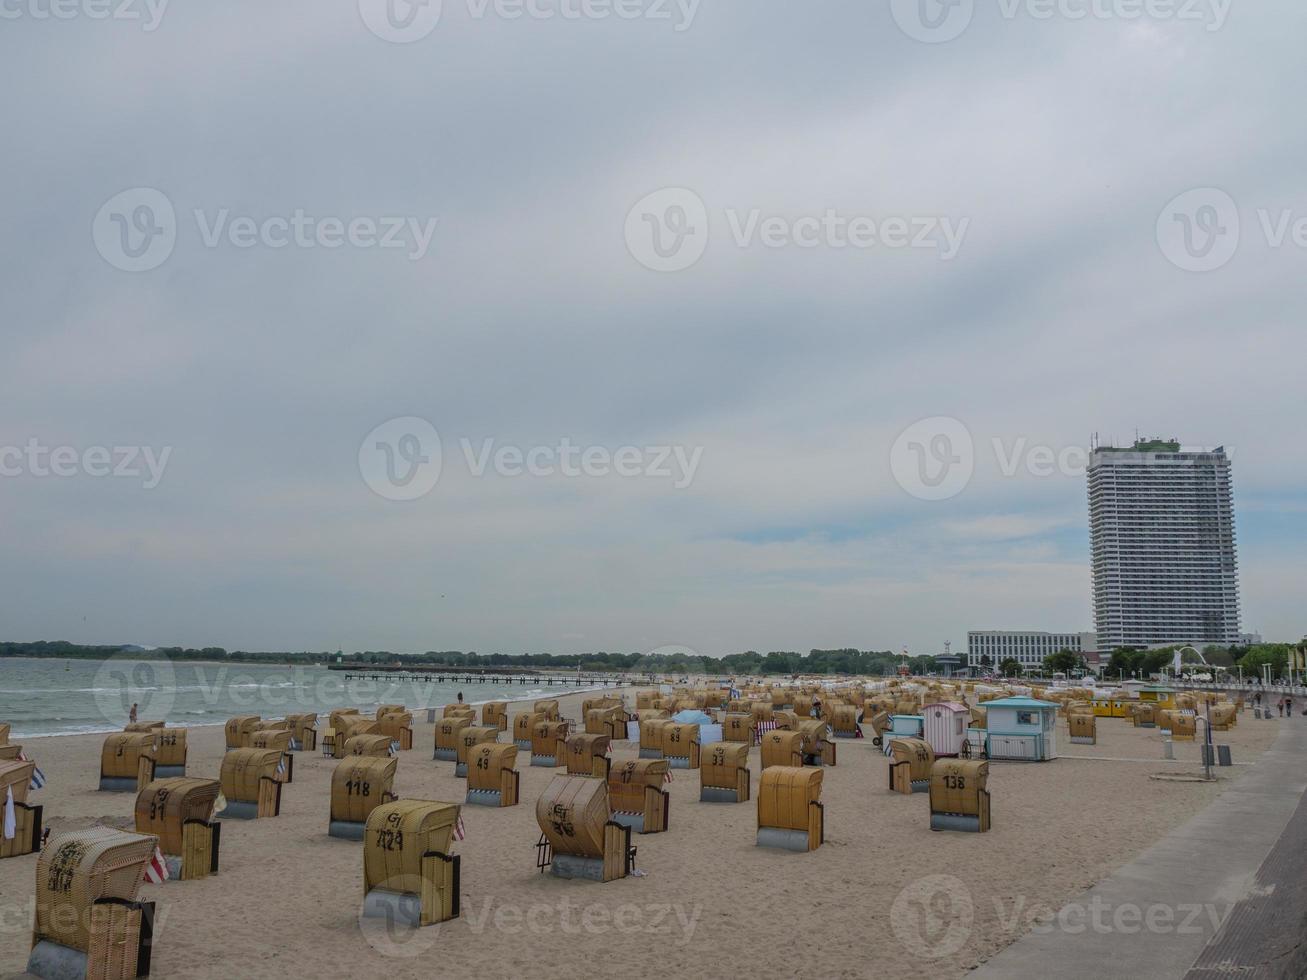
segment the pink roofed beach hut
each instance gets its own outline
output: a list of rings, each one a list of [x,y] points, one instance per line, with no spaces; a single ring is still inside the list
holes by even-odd
[[[966,740],[966,732],[970,719],[970,710],[958,702],[948,701],[923,706],[922,710],[924,733],[924,737],[931,746],[936,757],[959,755]]]

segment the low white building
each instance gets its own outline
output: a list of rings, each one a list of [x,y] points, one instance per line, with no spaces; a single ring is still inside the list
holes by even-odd
[[[1021,630],[1012,631],[996,630],[968,631],[968,663],[970,667],[982,669],[987,666],[995,670],[1005,659],[1016,659],[1026,671],[1041,668],[1045,657],[1066,650],[1080,655],[1097,651],[1097,638],[1095,632],[1052,632]]]

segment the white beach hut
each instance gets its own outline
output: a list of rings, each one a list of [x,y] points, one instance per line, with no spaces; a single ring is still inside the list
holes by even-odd
[[[970,719],[970,709],[958,702],[948,701],[925,705],[922,710],[924,737],[931,746],[936,757],[959,755],[966,740],[966,733]]]

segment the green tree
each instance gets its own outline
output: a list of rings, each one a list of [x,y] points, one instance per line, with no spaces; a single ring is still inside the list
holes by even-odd
[[[1084,658],[1080,655],[1064,649],[1058,652],[1045,657],[1043,663],[1046,674],[1059,673],[1067,673],[1084,668]]]
[[[1011,656],[1001,661],[999,665],[999,672],[1004,677],[1017,677],[1021,675],[1022,671],[1022,667],[1019,661]]]

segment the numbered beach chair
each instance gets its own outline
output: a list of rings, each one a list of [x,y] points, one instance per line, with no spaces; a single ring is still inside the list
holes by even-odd
[[[891,791],[907,795],[918,792],[925,792],[929,790],[932,767],[935,762],[934,751],[924,738],[901,737],[890,741],[889,787]]]
[[[117,733],[107,736],[102,748],[99,787],[101,792],[137,792],[155,778],[155,735],[150,731]]]
[[[155,836],[168,868],[169,880],[194,880],[218,873],[221,823],[212,820],[220,788],[218,780],[180,777],[153,780],[138,794],[135,807],[135,831]]]
[[[606,779],[612,762],[608,754],[610,740],[608,736],[583,733],[573,733],[568,736],[565,742],[565,763],[567,773],[591,776],[602,779]]]
[[[931,830],[950,830],[972,832],[987,832],[990,828],[990,796],[986,789],[989,767],[988,762],[951,759],[938,759],[932,764],[929,790]]]
[[[700,773],[700,802],[743,803],[750,799],[750,770],[748,764],[749,743],[731,742],[709,743],[702,751]]]
[[[516,806],[518,802],[520,773],[514,768],[518,750],[515,744],[499,742],[487,739],[468,746],[467,771],[468,787],[465,802],[469,804],[494,807]]]
[[[406,799],[381,804],[373,809],[367,819],[364,841],[364,899],[361,913],[363,918],[376,918],[413,927],[426,926],[456,918],[460,912],[460,858],[451,851],[460,809],[459,804]]]
[[[350,756],[338,763],[332,773],[328,836],[349,840],[363,840],[368,819],[374,809],[395,799],[393,785],[397,770],[397,759],[392,757]]]
[[[663,744],[662,749],[663,758],[668,762],[670,768],[694,770],[700,768],[700,726],[696,723],[686,723],[668,722],[662,729]]]
[[[811,767],[773,766],[763,770],[760,781],[757,813],[758,823],[756,845],[801,852],[814,850],[824,842],[824,810],[820,801],[823,769]]]
[[[249,747],[249,737],[263,723],[260,715],[245,715],[230,718],[225,724],[224,728],[227,750]]]
[[[433,759],[456,763],[463,730],[472,726],[473,716],[465,714],[458,714],[443,718],[435,725]]]
[[[533,726],[530,747],[530,764],[534,766],[555,767],[562,764],[565,756],[565,744],[569,734],[569,723],[562,721],[539,721]]]
[[[536,816],[541,832],[538,848],[537,866],[543,871],[546,867],[554,877],[608,882],[628,876],[634,867],[635,849],[630,843],[630,827],[611,820],[608,787],[605,781],[578,775],[560,775],[554,777],[536,802]]]
[[[474,746],[484,743],[496,743],[500,729],[494,726],[468,726],[463,729],[460,735],[456,755],[455,776],[462,778],[468,776],[469,754]],[[514,745],[514,756],[518,748]]]
[[[664,790],[670,771],[668,760],[636,759],[613,766],[607,777],[609,801],[612,808],[612,819],[642,834],[660,833],[668,830],[670,795]]]
[[[227,801],[227,806],[218,816],[225,818],[248,819],[277,817],[280,811],[282,783],[277,770],[282,763],[283,753],[275,749],[240,748],[229,750],[223,758],[220,773],[221,792]]]

